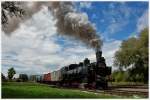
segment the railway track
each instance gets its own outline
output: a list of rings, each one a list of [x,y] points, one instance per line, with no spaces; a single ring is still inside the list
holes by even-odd
[[[114,87],[116,88],[112,88],[107,90],[88,90],[86,91],[97,93],[101,93],[115,95],[122,96],[126,97],[124,96],[134,97],[132,96],[137,97],[148,98],[149,93],[148,92],[148,88],[139,88],[141,87],[136,88],[132,87],[133,88],[125,87],[119,88],[121,87],[117,88],[119,87]]]
[[[148,85],[111,85],[113,86],[108,86],[113,89],[114,88],[137,88],[142,89],[140,88],[144,89],[148,89]]]
[[[108,90],[104,90],[90,89],[85,88],[87,89],[85,89],[81,88],[83,89],[79,88],[64,87],[58,87],[55,85],[54,84],[55,88],[62,88],[73,89],[80,90],[84,92],[91,92],[99,94],[99,93],[108,94],[112,95],[121,96],[125,98],[128,97],[132,97],[130,98],[134,97],[137,98],[135,97],[139,98],[137,97],[142,98],[148,98],[149,94],[148,90],[148,86],[142,85],[138,86],[140,85],[133,86],[129,85],[123,86],[110,86]]]

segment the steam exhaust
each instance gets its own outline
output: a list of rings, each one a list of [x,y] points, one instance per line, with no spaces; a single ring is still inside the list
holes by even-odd
[[[22,19],[14,17],[9,19],[8,24],[5,28],[2,25],[2,29],[6,34],[10,34],[18,28],[20,23],[22,23],[28,19],[32,17],[32,15],[36,13],[41,10],[42,6],[47,6],[49,10],[52,14],[53,15],[55,20],[56,20],[57,33],[61,35],[64,35],[69,37],[73,37],[78,40],[79,40],[84,43],[87,47],[90,47],[95,49],[95,51],[100,50],[101,50],[102,42],[99,35],[97,34],[96,33],[96,29],[94,25],[90,22],[86,13],[81,12],[77,12],[75,8],[73,3],[71,2],[18,2],[18,4],[21,8],[25,10],[26,14]]]

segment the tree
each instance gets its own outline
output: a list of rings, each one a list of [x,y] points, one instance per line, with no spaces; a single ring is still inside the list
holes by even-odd
[[[1,78],[2,80],[6,80],[6,78],[2,72],[1,74]]]
[[[13,77],[16,73],[16,72],[13,67],[9,69],[8,70],[8,78],[10,79],[14,78]]]
[[[135,38],[131,38],[127,40],[125,40],[123,41],[120,48],[115,54],[115,58],[114,65],[117,66],[126,68],[135,62],[136,57],[137,53],[136,49],[137,51],[136,42],[137,44],[137,39]]]
[[[140,34],[138,38],[130,38],[127,40],[123,41],[121,45],[119,50],[115,53],[115,57],[113,58],[115,58],[114,63],[115,66],[119,66],[121,70],[122,69],[125,68],[125,69],[129,68],[129,73],[130,79],[134,80],[135,81],[141,81],[148,82],[148,29],[144,29]]]
[[[2,25],[6,25],[10,17],[11,18],[13,16],[14,16],[18,17],[16,16],[22,17],[25,13],[25,11],[19,7],[18,3],[19,4],[20,3],[14,2],[6,1],[1,3],[2,11],[1,9],[2,18],[1,16]]]

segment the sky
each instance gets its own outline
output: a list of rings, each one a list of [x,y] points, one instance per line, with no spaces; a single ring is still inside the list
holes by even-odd
[[[91,48],[86,47],[82,42],[73,38],[69,38],[58,34],[55,24],[56,22],[46,6],[43,6],[41,10],[34,14],[31,18],[20,24],[18,28],[14,31],[12,35],[8,36],[2,30],[1,34],[2,40],[2,72],[6,75],[9,68],[13,66],[17,73],[17,75],[21,73],[32,74],[42,74],[54,71],[59,69],[64,66],[69,64],[82,62],[85,58],[89,58],[93,63],[95,60],[95,51]],[[113,71],[118,68],[113,65],[114,55],[117,50],[119,50],[122,41],[127,39],[131,37],[138,37],[139,33],[145,28],[148,27],[148,2],[74,2],[75,6],[74,6],[77,11],[87,14],[88,18],[91,22],[96,28],[96,31],[103,41],[102,51],[105,58],[107,66],[112,66]]]

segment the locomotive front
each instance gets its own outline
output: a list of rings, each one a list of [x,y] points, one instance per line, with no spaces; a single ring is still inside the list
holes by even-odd
[[[71,64],[62,68],[61,70],[62,76],[61,84],[63,85],[64,84],[68,86],[73,86],[73,84],[80,85],[78,86],[85,84],[87,84],[83,87],[94,88],[98,89],[101,88],[106,89],[108,85],[107,86],[108,82],[108,81],[106,77],[110,75],[111,75],[111,67],[107,67],[105,62],[105,58],[103,57],[102,56],[102,51],[98,50],[96,52],[96,62],[94,62],[90,63],[90,61],[87,57],[83,62],[81,62],[78,64]]]
[[[110,75],[111,75],[111,67],[106,66],[105,58],[103,57],[102,56],[102,51],[98,50],[96,52],[96,65],[95,72],[96,76],[95,74],[96,89],[97,88],[103,87],[101,88],[106,89],[108,86],[108,79],[106,77]]]

